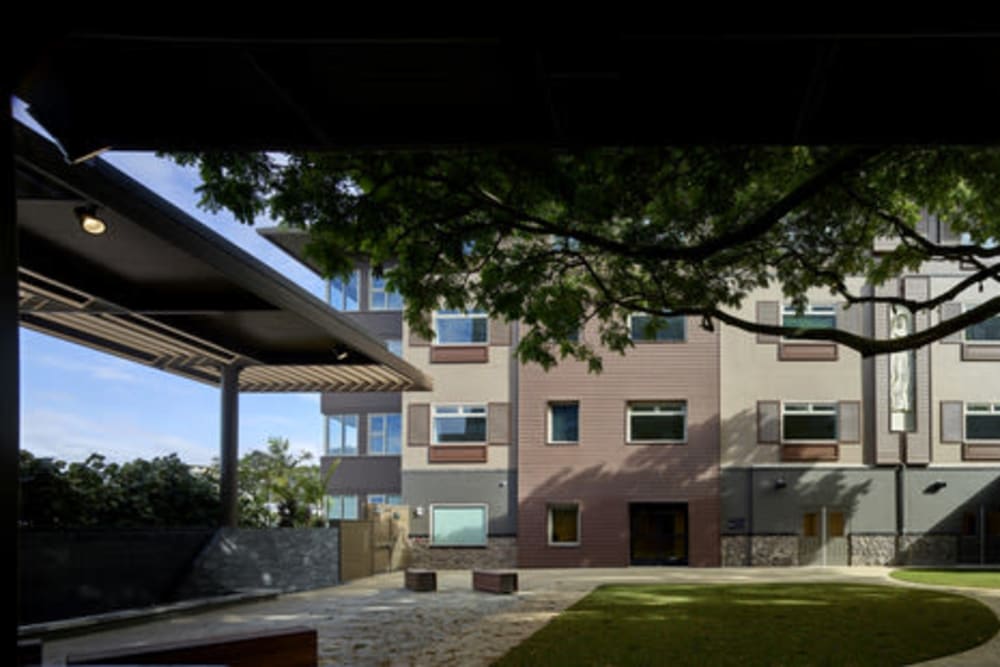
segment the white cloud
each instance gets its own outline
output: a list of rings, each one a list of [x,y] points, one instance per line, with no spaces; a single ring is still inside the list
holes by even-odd
[[[28,360],[63,371],[87,374],[93,379],[107,381],[113,381],[133,383],[137,383],[141,381],[139,377],[127,369],[126,362],[111,358],[106,362],[97,363],[47,354],[27,358]]]
[[[129,420],[112,417],[90,418],[76,413],[45,408],[25,410],[21,420],[21,447],[38,456],[53,456],[72,461],[81,461],[94,452],[105,455],[109,460],[123,462],[138,458],[150,459],[175,453],[185,462],[195,464],[208,464],[217,453],[214,447],[166,433],[154,431],[140,426]]]

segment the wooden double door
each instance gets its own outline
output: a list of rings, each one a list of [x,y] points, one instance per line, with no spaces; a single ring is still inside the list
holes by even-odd
[[[824,506],[806,511],[802,516],[802,526],[799,545],[799,565],[836,566],[849,564],[849,547],[845,512],[840,508]]]

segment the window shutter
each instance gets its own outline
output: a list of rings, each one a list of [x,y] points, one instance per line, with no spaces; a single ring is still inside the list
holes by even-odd
[[[428,446],[430,443],[430,405],[427,403],[412,403],[408,406],[407,419],[407,442],[408,446]]]
[[[506,445],[510,444],[510,428],[511,412],[509,403],[489,403],[487,411],[487,440],[488,444],[497,445]]]
[[[758,301],[756,304],[756,315],[757,323],[771,325],[780,325],[781,321],[781,310],[779,302],[773,301]],[[757,343],[762,344],[778,344],[780,337],[766,334],[757,334]]]
[[[757,441],[761,444],[780,444],[781,434],[780,414],[781,410],[780,401],[758,401],[757,406]]]
[[[420,335],[416,330],[409,326],[409,332],[408,343],[410,347],[425,347],[430,345],[430,340]]]
[[[841,401],[838,405],[838,438],[839,442],[848,443],[857,443],[861,441],[861,418],[860,403],[856,401]]]
[[[944,322],[962,314],[962,304],[954,302],[949,302],[940,305],[940,320]],[[959,330],[941,339],[941,343],[962,343],[963,330]]]
[[[501,346],[509,346],[511,343],[511,324],[505,320],[495,319],[490,319],[489,341],[490,345]]]
[[[954,443],[958,444],[963,442],[963,423],[964,419],[963,410],[964,406],[962,401],[941,401],[940,406],[940,413],[941,429],[940,438],[942,443]]]
[[[846,303],[840,303],[837,309],[837,328],[856,335],[860,336],[864,334],[864,305],[856,303],[845,308]]]

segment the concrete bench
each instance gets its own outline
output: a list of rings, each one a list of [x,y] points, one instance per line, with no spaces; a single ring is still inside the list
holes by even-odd
[[[517,592],[518,588],[517,573],[509,570],[473,570],[473,589],[479,591],[503,594],[508,594]]]
[[[263,630],[235,635],[228,635],[184,641],[168,642],[88,654],[70,655],[66,661],[66,665],[154,665],[158,664],[191,665],[217,664],[233,667],[318,667],[317,633],[315,629],[300,627],[291,627],[279,630]]]
[[[437,590],[436,571],[424,569],[407,569],[405,572],[405,588],[412,591],[419,592],[431,592]]]

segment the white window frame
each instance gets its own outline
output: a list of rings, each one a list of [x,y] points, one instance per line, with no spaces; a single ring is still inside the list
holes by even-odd
[[[808,304],[802,313],[802,316],[815,315],[823,315],[832,314],[834,318],[833,326],[828,330],[836,330],[838,322],[838,308],[836,304]],[[807,339],[802,339],[782,337],[782,341],[792,342],[798,344],[829,344],[832,341]],[[783,303],[780,315],[780,322],[781,326],[785,326],[785,315],[798,316],[794,306]]]
[[[489,414],[488,405],[480,403],[456,403],[454,404],[434,404],[431,408],[431,444],[437,446],[453,446],[486,445],[488,441]],[[438,442],[438,434],[436,426],[436,420],[439,416],[437,411],[442,408],[457,408],[458,412],[454,414],[439,415],[443,418],[470,417],[482,416],[487,424],[484,433],[484,439],[480,441],[442,442]],[[470,409],[482,409],[482,412],[466,412]]]
[[[546,525],[548,546],[558,548],[568,548],[579,547],[582,542],[582,514],[579,502],[555,502],[547,504],[547,520]],[[554,542],[552,538],[552,530],[553,518],[552,513],[554,509],[566,509],[573,508],[576,510],[576,541],[572,542]]]
[[[632,400],[627,402],[626,413],[626,439],[627,443],[642,444],[671,443],[686,443],[688,438],[687,400]],[[658,438],[654,439],[632,439],[632,421],[634,408],[641,405],[666,406],[680,406],[680,410],[673,409],[663,410],[658,409],[651,414],[675,415],[679,414],[683,416],[683,437],[679,439]],[[638,413],[640,417],[651,413]]]
[[[546,443],[549,444],[560,445],[579,444],[580,440],[580,400],[568,399],[566,400],[552,400],[547,402],[546,407],[546,420],[547,424]],[[566,406],[574,404],[577,408],[577,440],[555,440],[553,436],[553,407],[558,406]]]
[[[833,443],[838,442],[840,436],[839,411],[838,401],[818,401],[782,401],[780,418],[781,438],[781,443]],[[785,416],[790,412],[797,415],[808,415],[812,414],[823,415],[830,415],[831,411],[826,409],[816,410],[820,407],[832,407],[832,413],[834,417],[835,432],[833,438],[813,439],[790,439],[785,437]],[[804,406],[806,410],[787,410],[789,406],[797,407]]]
[[[363,514],[362,509],[361,497],[357,494],[325,494],[326,516],[327,520],[360,520]],[[347,519],[343,517],[344,513],[344,498],[354,498],[357,515],[354,519]],[[340,513],[340,517],[330,517],[330,508],[334,500],[339,501]]]
[[[962,330],[961,340],[963,344],[974,345],[995,345],[1000,342],[1000,338],[984,339],[972,339],[968,338],[968,329],[975,325],[971,325]],[[980,305],[981,304],[968,304],[962,303],[962,310],[963,313]],[[1000,315],[995,315],[987,319],[1000,318]]]
[[[333,303],[334,291],[334,283],[340,282],[343,285],[349,284],[350,278],[348,279],[348,283],[345,283],[343,278],[338,276],[329,280],[329,297],[327,300],[328,304],[336,310],[342,312],[357,312],[361,310],[363,299],[361,284],[361,273],[359,269],[354,269],[350,274],[355,283],[357,292],[356,299],[356,306],[353,308],[347,308],[346,291],[341,288],[341,301],[338,305]]]
[[[996,438],[979,438],[975,439],[967,437],[968,429],[968,424],[967,419],[970,413],[980,415],[996,416],[1000,420],[1000,401],[969,401],[964,403],[963,408],[963,420],[962,425],[964,438],[964,442],[995,444],[1000,440],[1000,435]],[[988,408],[984,411],[978,410],[972,410],[973,406],[978,407],[982,406]]]
[[[392,412],[388,413],[368,413],[367,418],[366,449],[366,453],[371,456],[401,456],[402,452],[402,417],[401,413]],[[372,435],[375,431],[372,425],[373,418],[379,417],[383,418],[383,424],[387,424],[387,418],[391,416],[399,417],[400,427],[400,452],[393,453],[388,451],[388,431],[383,427],[381,433],[383,440],[383,451],[379,452],[373,451],[371,446],[372,440]]]
[[[432,325],[434,333],[433,345],[438,346],[488,346],[490,343],[490,330],[488,314],[484,312],[466,311],[459,313],[447,313],[443,314],[438,310],[434,310],[432,316]],[[444,319],[469,319],[472,318],[483,318],[486,322],[486,337],[485,341],[465,342],[440,342],[438,334],[438,321]]]
[[[654,316],[647,313],[630,313],[627,318],[627,324],[630,341],[642,343],[659,343],[663,344],[687,342],[687,320],[685,315],[670,315],[658,316],[662,319],[667,319],[673,317],[681,318],[683,333],[682,337],[678,339],[659,339],[633,338],[632,333],[633,317],[644,317],[653,318]]]
[[[328,434],[326,445],[326,456],[337,457],[355,457],[360,455],[360,413],[338,413],[334,414],[326,415],[327,422]],[[333,429],[332,420],[338,418],[342,419],[346,417],[354,417],[355,423],[356,440],[354,453],[344,453],[341,446],[341,453],[332,453],[331,448]],[[340,436],[340,440],[343,445],[345,431],[343,423],[340,428],[341,432]]]
[[[383,286],[377,288],[375,284],[376,277],[373,269],[369,268],[369,273],[368,307],[370,311],[383,312],[399,312],[403,309],[402,297],[399,293],[388,290],[384,285],[385,277],[382,276]],[[400,297],[400,306],[397,308],[389,306],[389,294],[394,294]],[[381,294],[385,297],[386,307],[376,306],[374,297],[376,293]]]
[[[479,548],[488,546],[489,534],[489,505],[485,503],[431,503],[428,508],[429,520],[429,533],[428,542],[430,546],[457,548]],[[479,544],[439,544],[434,542],[434,516],[436,508],[483,508],[484,512],[484,521],[483,542]]]

